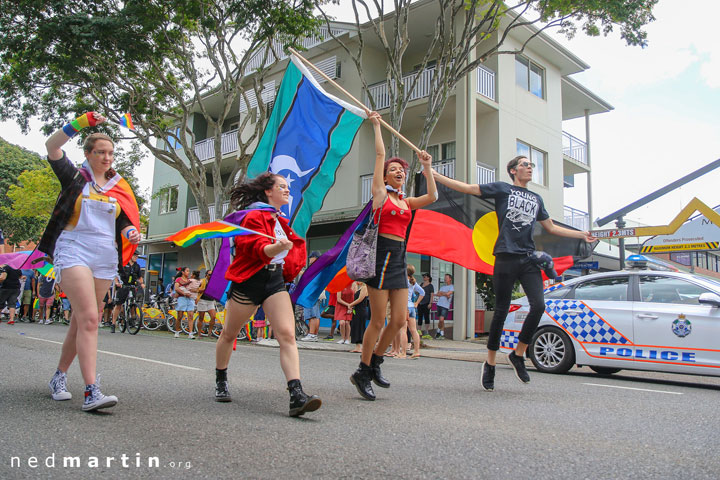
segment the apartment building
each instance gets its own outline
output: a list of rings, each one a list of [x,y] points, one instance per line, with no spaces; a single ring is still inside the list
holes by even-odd
[[[589,138],[589,116],[611,110],[612,106],[571,78],[573,74],[587,70],[589,66],[547,35],[541,33],[529,43],[522,55],[501,55],[493,57],[470,74],[456,86],[431,137],[428,151],[433,155],[435,166],[441,173],[468,182],[484,183],[499,180],[510,181],[504,166],[516,154],[527,155],[537,166],[530,189],[542,195],[552,219],[584,229],[589,228],[588,213],[564,204],[564,189],[573,186],[575,174],[591,173],[588,144],[563,131],[563,121],[584,117]],[[200,222],[194,199],[178,173],[156,160],[152,191],[171,186],[164,195],[152,201],[148,239],[149,269],[160,272],[160,276],[166,284],[177,266],[205,268],[199,246],[183,249],[174,248],[162,239],[181,229]],[[322,209],[316,213],[307,235],[308,250],[328,250],[369,199],[374,153],[372,129],[367,125],[362,127],[349,154],[338,168],[335,184],[328,193]],[[363,68],[371,86],[364,92],[354,66],[343,49],[325,32],[320,37],[307,40],[304,56],[357,98],[361,98],[369,105],[368,96],[372,96],[380,113],[387,113],[389,99],[384,81],[385,72],[384,55],[372,41],[366,41],[363,53]],[[455,275],[454,316],[468,321],[455,322],[453,336],[457,339],[473,336],[474,311],[476,307],[475,273],[435,258],[409,254],[408,261],[416,266],[418,272],[430,271],[435,283],[447,272]],[[404,117],[401,133],[411,140],[420,138],[433,65],[422,72]],[[260,98],[238,103],[238,120],[261,101],[271,105],[287,64],[284,59],[272,69]],[[433,29],[434,15],[429,15],[430,1],[419,1],[413,5],[409,36],[422,36]],[[212,134],[198,114],[191,127],[196,137],[195,150],[203,158],[211,159],[213,154]],[[222,136],[222,151],[229,159],[238,151],[236,122]],[[405,55],[406,72],[413,76],[425,52],[411,43]],[[519,48],[535,30],[515,30],[505,39],[504,50]],[[339,23],[333,25],[333,34],[351,45],[357,29],[355,25]],[[411,149],[401,145],[400,155],[410,159]],[[484,41],[497,43],[497,35]],[[323,84],[334,95],[333,87]]]

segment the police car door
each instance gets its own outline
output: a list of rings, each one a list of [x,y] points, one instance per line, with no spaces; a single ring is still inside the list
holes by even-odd
[[[633,343],[632,314],[632,307],[629,296],[630,291],[628,274],[619,274],[614,276],[607,276],[593,279],[579,283],[570,296],[574,300],[565,300],[562,313],[559,317],[565,330],[580,344],[581,350],[577,352],[577,363],[582,364],[584,355],[592,358],[584,360],[593,365],[630,368],[625,364],[632,361],[632,355],[627,353],[625,347]]]
[[[633,319],[636,348],[635,359],[637,363],[636,368],[720,376],[720,331],[720,308],[698,303],[698,298],[703,293],[712,291],[681,277],[650,273],[638,275],[639,301],[635,302]]]

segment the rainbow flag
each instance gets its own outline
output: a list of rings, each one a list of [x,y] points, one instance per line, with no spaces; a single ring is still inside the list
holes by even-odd
[[[185,248],[197,242],[202,239],[213,238],[227,238],[242,235],[249,235],[258,233],[253,230],[221,220],[197,225],[185,228],[165,239],[173,242],[179,246]]]
[[[135,128],[133,123],[131,117],[130,113],[126,113],[120,117],[120,125],[129,129],[130,130],[134,130]]]

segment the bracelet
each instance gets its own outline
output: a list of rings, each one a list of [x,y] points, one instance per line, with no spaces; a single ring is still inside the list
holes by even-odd
[[[129,236],[130,232],[134,231],[138,231],[137,230],[136,228],[132,228],[128,230],[122,235],[125,236],[129,241]]]

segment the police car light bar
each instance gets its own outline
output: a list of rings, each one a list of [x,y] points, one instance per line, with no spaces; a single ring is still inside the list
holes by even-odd
[[[679,271],[676,267],[656,259],[644,255],[634,254],[626,258],[626,265],[628,269],[646,269],[658,271],[672,271],[676,272]]]

